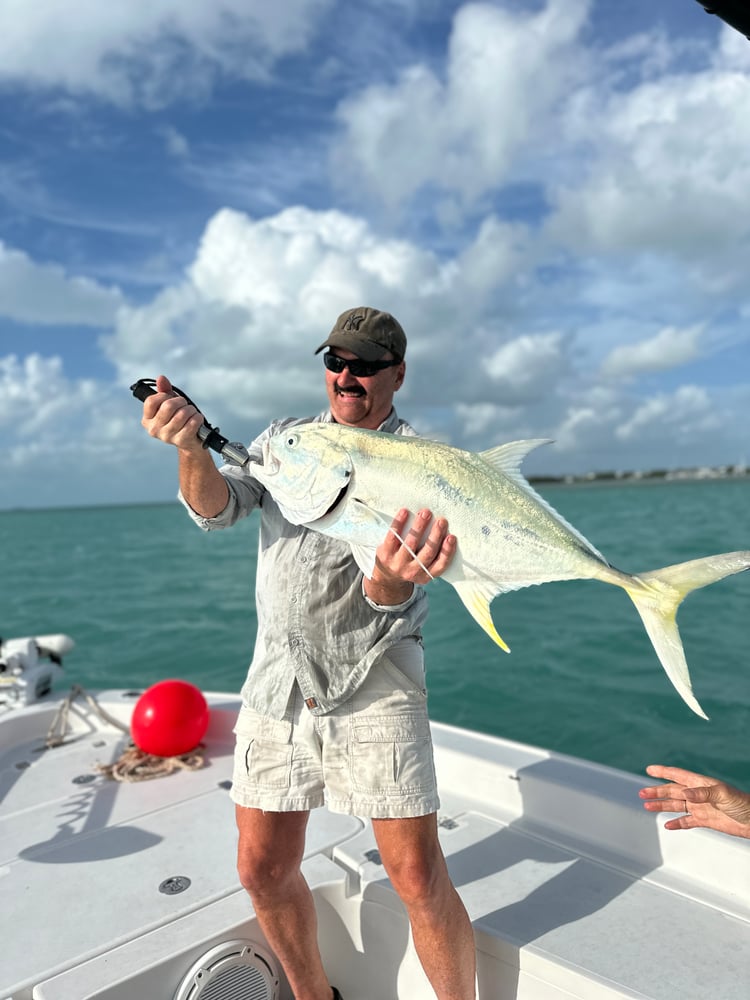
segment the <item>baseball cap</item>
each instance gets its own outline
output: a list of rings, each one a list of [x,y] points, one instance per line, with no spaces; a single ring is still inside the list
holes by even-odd
[[[327,340],[316,349],[316,354],[327,347],[338,347],[350,351],[358,357],[366,361],[379,361],[388,350],[399,360],[403,359],[406,349],[406,336],[400,324],[391,314],[369,307],[356,307],[346,311],[339,316]]]

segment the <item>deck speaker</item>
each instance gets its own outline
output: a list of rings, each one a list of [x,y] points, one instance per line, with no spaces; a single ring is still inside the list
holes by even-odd
[[[197,960],[186,974],[174,996],[174,1000],[278,1000],[279,990],[279,979],[274,959],[260,950],[252,941],[234,939],[213,947]]]

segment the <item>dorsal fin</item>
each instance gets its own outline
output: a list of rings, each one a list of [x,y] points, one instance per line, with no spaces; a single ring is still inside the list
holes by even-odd
[[[540,446],[552,443],[552,439],[526,439],[507,443],[479,452],[479,456],[490,465],[507,475],[515,477],[520,474],[520,468],[523,461],[530,452]]]
[[[582,547],[607,565],[610,565],[608,561],[582,534],[554,509],[548,501],[535,491],[523,475],[520,469],[521,463],[530,452],[541,445],[552,443],[552,439],[527,439],[507,443],[478,453],[479,457],[505,476],[537,501],[540,505],[557,519],[580,542]]]

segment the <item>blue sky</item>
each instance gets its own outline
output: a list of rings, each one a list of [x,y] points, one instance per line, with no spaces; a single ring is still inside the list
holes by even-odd
[[[345,307],[368,303],[394,312],[409,335],[407,382],[397,398],[399,411],[423,433],[475,450],[520,437],[550,437],[556,444],[533,454],[524,469],[531,474],[736,463],[748,460],[750,187],[750,42],[691,0],[519,0],[476,4],[431,0],[149,0],[38,0],[33,5],[0,0],[0,489],[0,508],[161,500],[175,495],[175,458],[140,428],[140,408],[127,389],[136,378],[166,373],[233,439],[250,440],[275,415],[315,413],[325,404],[320,360],[312,353]]]

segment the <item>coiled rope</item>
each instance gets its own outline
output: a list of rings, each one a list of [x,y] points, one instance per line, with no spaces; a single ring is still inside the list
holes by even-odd
[[[193,771],[199,769],[204,765],[203,744],[182,755],[163,757],[146,753],[131,742],[116,761],[107,765],[95,764],[95,769],[108,778],[123,782],[134,782],[164,777],[182,770]],[[72,704],[78,698],[82,698],[103,721],[125,733],[130,733],[129,727],[104,710],[94,696],[78,685],[73,685],[69,693],[60,705],[49,728],[45,743],[49,750],[64,744],[68,726],[68,718]]]

